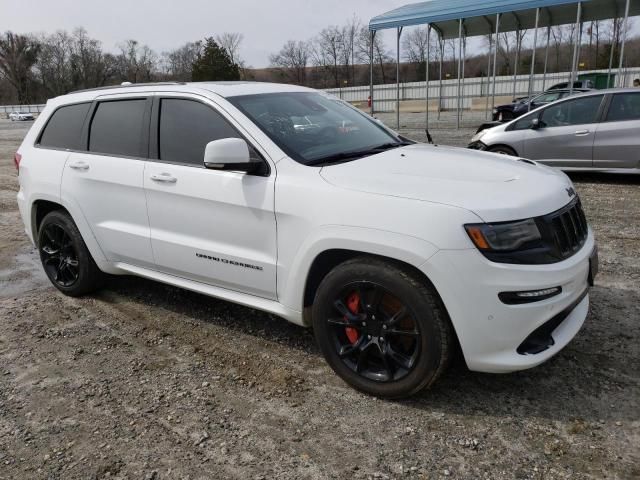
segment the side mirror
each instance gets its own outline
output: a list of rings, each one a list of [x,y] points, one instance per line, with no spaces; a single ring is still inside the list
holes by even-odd
[[[251,162],[248,145],[245,140],[238,138],[226,138],[209,142],[205,147],[204,160],[204,166],[209,169],[225,170],[251,172],[260,165],[256,162]]]
[[[543,124],[540,122],[539,118],[534,118],[531,122],[531,129],[536,130],[542,128]]]

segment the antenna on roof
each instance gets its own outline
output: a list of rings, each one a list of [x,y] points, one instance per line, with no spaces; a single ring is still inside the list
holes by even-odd
[[[132,85],[132,82],[124,81],[126,82],[122,82],[121,85],[121,86],[125,86]]]

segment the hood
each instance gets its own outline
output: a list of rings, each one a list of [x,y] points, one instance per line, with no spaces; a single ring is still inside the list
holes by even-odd
[[[414,144],[345,163],[323,167],[319,173],[327,182],[337,187],[375,194],[393,196],[449,205],[470,210],[487,222],[516,220],[547,214],[564,206],[574,197],[567,191],[572,185],[566,174],[536,163],[502,155],[467,149],[420,144]]]

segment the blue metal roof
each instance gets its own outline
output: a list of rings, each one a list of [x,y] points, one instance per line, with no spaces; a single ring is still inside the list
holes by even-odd
[[[578,0],[432,0],[403,6],[372,18],[369,24],[369,30],[377,30],[415,25],[430,24],[445,38],[458,37],[458,19],[463,19],[464,29],[467,36],[484,35],[492,32],[496,14],[504,14],[501,19],[500,31],[511,31],[521,28],[533,28],[535,24],[535,12],[537,8],[541,9],[539,26],[558,25],[575,22]],[[624,14],[625,0],[582,0],[584,21],[611,19]],[[640,0],[631,0],[630,16],[640,15]]]

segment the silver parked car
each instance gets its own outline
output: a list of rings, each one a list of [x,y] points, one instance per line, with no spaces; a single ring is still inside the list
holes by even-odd
[[[9,114],[9,119],[12,121],[33,121],[34,117],[32,113],[15,111]]]
[[[477,149],[523,157],[565,170],[618,169],[640,169],[640,90],[627,88],[594,91],[554,102],[539,108],[513,121],[476,133],[468,147]]]

